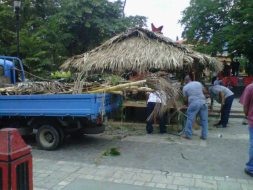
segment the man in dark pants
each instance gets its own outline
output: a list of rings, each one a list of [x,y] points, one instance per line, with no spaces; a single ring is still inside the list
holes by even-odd
[[[239,71],[240,61],[239,63],[238,59],[236,59],[235,66],[235,75],[238,76],[239,76]]]
[[[232,91],[225,87],[220,85],[217,85],[209,88],[209,92],[211,100],[211,105],[210,109],[212,109],[213,103],[213,99],[214,99],[219,103],[221,104],[221,119],[218,123],[213,126],[216,126],[218,128],[223,128],[227,127],[228,122],[229,118],[230,112],[234,98],[234,94]]]
[[[147,118],[149,118],[155,108],[160,108],[162,103],[165,104],[164,99],[163,101],[164,96],[158,91],[152,93],[151,94],[150,92],[147,104]],[[166,133],[166,124],[165,126],[166,120],[166,115],[164,112],[164,115],[159,118],[159,121],[160,133]],[[153,131],[153,125],[152,127],[153,122],[153,118],[147,121],[146,129],[148,134],[151,134]]]
[[[232,76],[235,76],[235,63],[233,59],[231,63],[230,62],[230,67],[232,70]]]

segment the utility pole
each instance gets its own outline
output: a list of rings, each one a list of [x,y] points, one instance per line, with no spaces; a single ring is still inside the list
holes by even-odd
[[[20,48],[19,41],[19,15],[21,4],[21,0],[15,0],[14,3],[14,9],[16,14],[17,26],[17,56],[19,59],[19,51],[20,53],[19,46]]]

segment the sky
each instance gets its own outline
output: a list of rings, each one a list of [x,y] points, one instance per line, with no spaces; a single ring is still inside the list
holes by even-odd
[[[190,0],[127,0],[126,2],[125,13],[128,16],[132,15],[134,16],[136,15],[145,16],[148,18],[147,27],[150,31],[151,29],[151,23],[153,23],[156,28],[163,25],[164,26],[162,31],[164,36],[168,37],[174,40],[176,40],[177,35],[182,40],[181,36],[183,29],[183,28],[178,22],[182,17],[182,13],[181,13],[185,8],[189,6]],[[113,1],[115,0],[111,0],[109,1]]]

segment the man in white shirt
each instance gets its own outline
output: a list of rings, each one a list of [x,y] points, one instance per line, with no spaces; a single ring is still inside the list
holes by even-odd
[[[159,109],[162,103],[165,104],[164,98],[165,100],[165,96],[164,94],[159,92],[160,91],[156,91],[151,93],[150,92],[149,97],[147,103],[147,118],[149,118],[157,104],[157,106]],[[165,114],[159,118],[159,121],[160,133],[166,133],[166,125],[165,127],[166,119],[166,114]],[[147,121],[146,129],[148,134],[151,134],[153,132],[153,128],[152,123],[153,125],[153,119],[151,119]]]

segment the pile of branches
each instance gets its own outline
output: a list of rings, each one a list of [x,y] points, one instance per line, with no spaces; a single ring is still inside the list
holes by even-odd
[[[64,83],[56,81],[52,82],[25,82],[17,83],[11,87],[1,88],[0,87],[0,91],[1,95],[23,95],[42,94],[69,94],[73,93],[74,83]],[[83,86],[90,86],[93,84],[91,83],[85,83],[87,84]]]
[[[154,110],[150,116],[149,116],[148,120],[152,120],[155,116],[161,116],[166,113],[166,112],[172,105],[175,109],[182,106],[182,93],[181,86],[179,83],[172,80],[168,79],[168,74],[165,72],[159,72],[154,74],[150,74],[145,78],[147,78],[147,82],[146,82],[148,86],[156,91],[152,92],[154,93],[161,99],[162,103],[160,104],[157,103]]]

